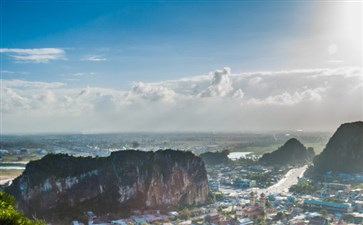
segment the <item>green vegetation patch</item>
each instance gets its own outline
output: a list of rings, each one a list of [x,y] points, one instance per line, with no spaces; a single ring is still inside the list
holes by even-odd
[[[44,225],[46,224],[42,221],[36,220],[31,220],[27,218],[15,209],[15,198],[12,196],[3,192],[0,192],[0,224],[3,225]]]

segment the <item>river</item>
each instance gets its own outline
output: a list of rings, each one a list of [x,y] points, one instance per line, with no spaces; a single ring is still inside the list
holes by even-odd
[[[228,158],[230,158],[232,160],[237,160],[241,158],[247,158],[245,157],[253,152],[232,152],[228,154]]]
[[[24,170],[26,165],[29,162],[0,162],[0,170]]]

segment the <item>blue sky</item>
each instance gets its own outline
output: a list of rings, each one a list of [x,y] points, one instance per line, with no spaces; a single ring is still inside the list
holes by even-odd
[[[206,74],[208,71],[228,65],[239,71],[245,71],[281,68],[281,63],[290,53],[279,49],[279,44],[302,35],[308,27],[307,17],[314,12],[313,4],[295,4],[283,2],[265,2],[203,1],[196,3],[188,1],[184,2],[148,1],[125,2],[109,1],[102,3],[67,2],[5,1],[2,5],[2,48],[65,48],[68,60],[54,61],[50,65],[16,64],[11,58],[3,56],[3,70],[27,71],[31,74],[26,79],[47,81],[67,79],[73,73],[97,73],[98,78],[84,78],[84,84],[91,85],[96,83],[111,87],[130,85],[131,80],[153,81],[176,78],[185,76]],[[97,63],[79,60],[88,55],[96,55],[108,59]]]
[[[1,41],[0,45],[2,92],[2,114],[7,121],[2,122],[4,132],[17,132],[22,129],[15,121],[19,121],[17,115],[7,116],[15,111],[29,114],[29,119],[42,124],[37,132],[46,132],[50,130],[49,121],[59,121],[54,124],[70,124],[80,120],[78,112],[94,114],[94,118],[107,116],[106,110],[111,111],[115,114],[132,113],[136,110],[146,111],[157,107],[165,107],[169,113],[155,111],[156,117],[149,118],[147,113],[133,119],[143,121],[136,129],[118,117],[113,119],[124,126],[126,130],[149,130],[148,126],[153,125],[150,121],[168,117],[177,110],[189,110],[195,112],[184,124],[192,124],[202,116],[197,113],[207,109],[213,110],[218,109],[232,98],[231,105],[241,107],[228,111],[228,107],[220,114],[223,118],[235,113],[256,115],[250,105],[267,105],[286,110],[287,105],[298,105],[305,101],[324,101],[320,107],[319,116],[330,106],[330,98],[337,96],[338,92],[325,93],[340,82],[358,86],[356,91],[360,91],[362,59],[361,28],[361,2],[345,3],[337,1],[135,1],[27,1],[2,0],[1,5]],[[326,121],[313,129],[329,129],[344,120],[360,119],[361,108],[356,106],[359,99],[350,100],[349,112],[337,114],[332,126]],[[67,126],[59,128],[58,132],[101,131],[118,131],[115,127],[96,130],[97,124],[86,126],[85,121],[79,122],[79,130]],[[290,106],[288,113],[292,121],[277,127],[272,122],[267,129],[300,129],[303,124],[294,124],[293,110]],[[317,78],[327,73],[341,78],[321,80],[323,87],[309,81],[301,82],[305,73]],[[191,126],[191,130],[209,130],[221,124],[207,125],[211,121],[217,121],[213,116],[196,127]],[[161,126],[159,130],[189,130],[178,123],[177,118],[170,117],[175,126]],[[54,115],[49,112],[47,118],[40,118],[46,104],[53,105],[55,111],[65,113]],[[245,120],[240,118],[236,126],[224,126],[220,130],[240,130]],[[243,129],[261,128],[261,124],[257,122]],[[84,107],[69,111],[77,103]],[[204,109],[188,107],[194,105],[205,105]],[[281,73],[290,75],[281,81]],[[277,80],[263,77],[269,74]],[[29,133],[34,128],[29,124]],[[104,107],[104,111],[96,108],[100,106]],[[186,108],[180,109],[182,102]],[[275,116],[271,114],[271,120],[275,120]]]

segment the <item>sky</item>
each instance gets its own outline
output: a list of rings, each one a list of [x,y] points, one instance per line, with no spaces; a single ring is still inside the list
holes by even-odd
[[[362,3],[357,1],[158,1],[75,1],[1,0],[0,56],[1,60],[1,134],[139,132],[137,131],[174,132],[253,132],[291,130],[320,131],[333,131],[342,123],[363,120],[362,27]]]

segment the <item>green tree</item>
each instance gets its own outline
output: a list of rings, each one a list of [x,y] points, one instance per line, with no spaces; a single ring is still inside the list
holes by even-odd
[[[285,216],[286,215],[282,212],[278,212],[276,216],[276,220],[282,220]]]
[[[41,221],[37,221],[31,220],[27,218],[15,209],[15,199],[14,197],[10,195],[0,191],[0,224],[3,225],[45,225],[45,223]]]
[[[186,220],[190,218],[191,214],[190,210],[187,208],[185,208],[182,210],[180,215],[181,219]]]
[[[215,202],[216,198],[214,193],[210,190],[209,191],[207,201],[210,205],[211,204]]]
[[[327,210],[323,209],[321,210],[319,211],[321,212],[319,212],[322,217],[327,218],[329,214]]]
[[[297,194],[312,194],[316,192],[317,190],[317,188],[313,185],[312,181],[304,181],[290,187],[289,191],[294,193]]]
[[[223,201],[224,199],[225,198],[223,193],[219,192],[215,192],[214,194],[215,200],[219,201]]]
[[[271,202],[268,200],[266,202],[266,206],[267,208],[271,208],[272,206]]]

